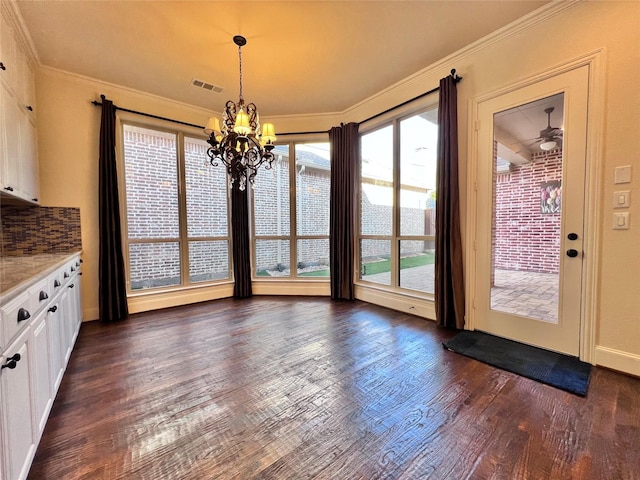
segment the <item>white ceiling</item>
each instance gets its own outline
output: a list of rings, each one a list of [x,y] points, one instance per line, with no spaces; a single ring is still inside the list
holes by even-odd
[[[549,0],[491,1],[284,1],[77,1],[57,0],[34,1],[18,0],[17,4],[34,43],[41,64],[220,112],[226,100],[238,98],[238,54],[231,37],[239,33],[249,41],[242,49],[244,100],[258,104],[261,116],[340,112],[547,3]],[[191,86],[193,77],[224,88],[223,93],[214,93]]]

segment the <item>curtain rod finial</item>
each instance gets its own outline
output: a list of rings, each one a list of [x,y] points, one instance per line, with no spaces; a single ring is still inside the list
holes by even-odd
[[[106,96],[103,94],[100,95],[100,96],[103,101],[106,99]]]
[[[455,68],[451,70],[451,75],[456,83],[457,83],[462,80],[462,79],[463,78],[456,74],[456,70]]]

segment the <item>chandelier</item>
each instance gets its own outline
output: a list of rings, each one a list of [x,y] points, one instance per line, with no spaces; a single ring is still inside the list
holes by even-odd
[[[248,182],[253,186],[255,176],[261,165],[265,163],[265,169],[271,169],[272,163],[275,157],[272,152],[276,138],[274,125],[270,123],[265,123],[260,131],[259,117],[256,105],[252,103],[245,104],[243,96],[242,75],[242,58],[241,49],[246,43],[246,39],[238,35],[233,37],[233,41],[238,47],[240,80],[239,97],[238,104],[230,100],[226,103],[222,118],[222,129],[218,118],[210,117],[204,132],[209,136],[207,141],[210,146],[207,151],[212,166],[218,166],[221,162],[226,168],[229,178],[229,189],[236,183],[240,190],[244,191]]]

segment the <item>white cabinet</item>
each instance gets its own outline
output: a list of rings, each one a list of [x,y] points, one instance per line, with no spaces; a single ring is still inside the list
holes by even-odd
[[[43,310],[33,322],[32,327],[32,342],[33,348],[31,349],[33,370],[32,375],[33,381],[34,419],[35,431],[41,433],[44,429],[52,401],[50,375],[50,358],[48,332],[48,325],[47,312]],[[39,434],[36,439],[39,440]]]
[[[17,293],[0,307],[0,364],[4,367],[0,371],[0,480],[24,480],[27,475],[78,334],[81,318],[79,257],[75,256],[53,272],[34,280],[31,286]]]
[[[0,191],[4,194],[31,203],[38,203],[39,191],[35,99],[35,75],[27,54],[20,41],[16,31],[9,20],[10,10],[3,2],[0,29],[1,44],[0,53],[0,85],[0,139]]]
[[[63,376],[64,370],[64,359],[62,349],[62,324],[62,310],[60,307],[60,296],[57,301],[49,307],[47,312],[48,330],[49,363],[50,383],[52,386],[53,391],[57,391]]]
[[[2,391],[2,414],[4,441],[3,446],[5,469],[7,480],[22,479],[26,477],[35,451],[34,430],[32,412],[33,408],[33,395],[31,383],[32,370],[30,362],[31,336],[31,330],[27,327],[8,348],[2,358],[2,368],[0,376],[0,387]]]

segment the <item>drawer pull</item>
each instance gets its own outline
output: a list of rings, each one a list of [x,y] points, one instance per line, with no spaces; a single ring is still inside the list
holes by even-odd
[[[6,70],[6,66],[1,62],[0,63],[0,70],[6,71],[4,70]]]
[[[17,319],[18,322],[24,321],[30,318],[30,314],[26,309],[22,308],[20,308],[18,312]]]
[[[55,279],[57,280],[54,280],[54,288],[60,287],[61,286],[61,282],[60,284],[59,280]]]
[[[48,309],[48,313],[49,312],[55,313],[56,312],[58,307],[56,306],[58,305],[55,305],[51,307]]]
[[[77,268],[78,267],[80,266],[80,262],[76,262],[75,264]]]
[[[71,266],[73,267],[70,267],[70,271],[73,272],[75,271],[75,267]]]
[[[14,191],[13,187],[9,186],[5,187],[4,189],[11,192]]]
[[[69,278],[69,273],[65,272],[64,273],[63,277],[65,278]]]
[[[29,105],[25,107],[28,111],[32,112],[33,111],[33,107]]]
[[[21,361],[21,356],[18,352],[11,357],[7,358],[7,363],[3,365],[2,365],[1,369],[7,368],[11,369],[15,369],[17,365],[17,362]]]
[[[73,283],[69,285],[68,288],[74,288],[74,284]]]
[[[40,291],[39,296],[39,301],[41,301],[45,300],[49,298],[47,293],[44,291]]]

